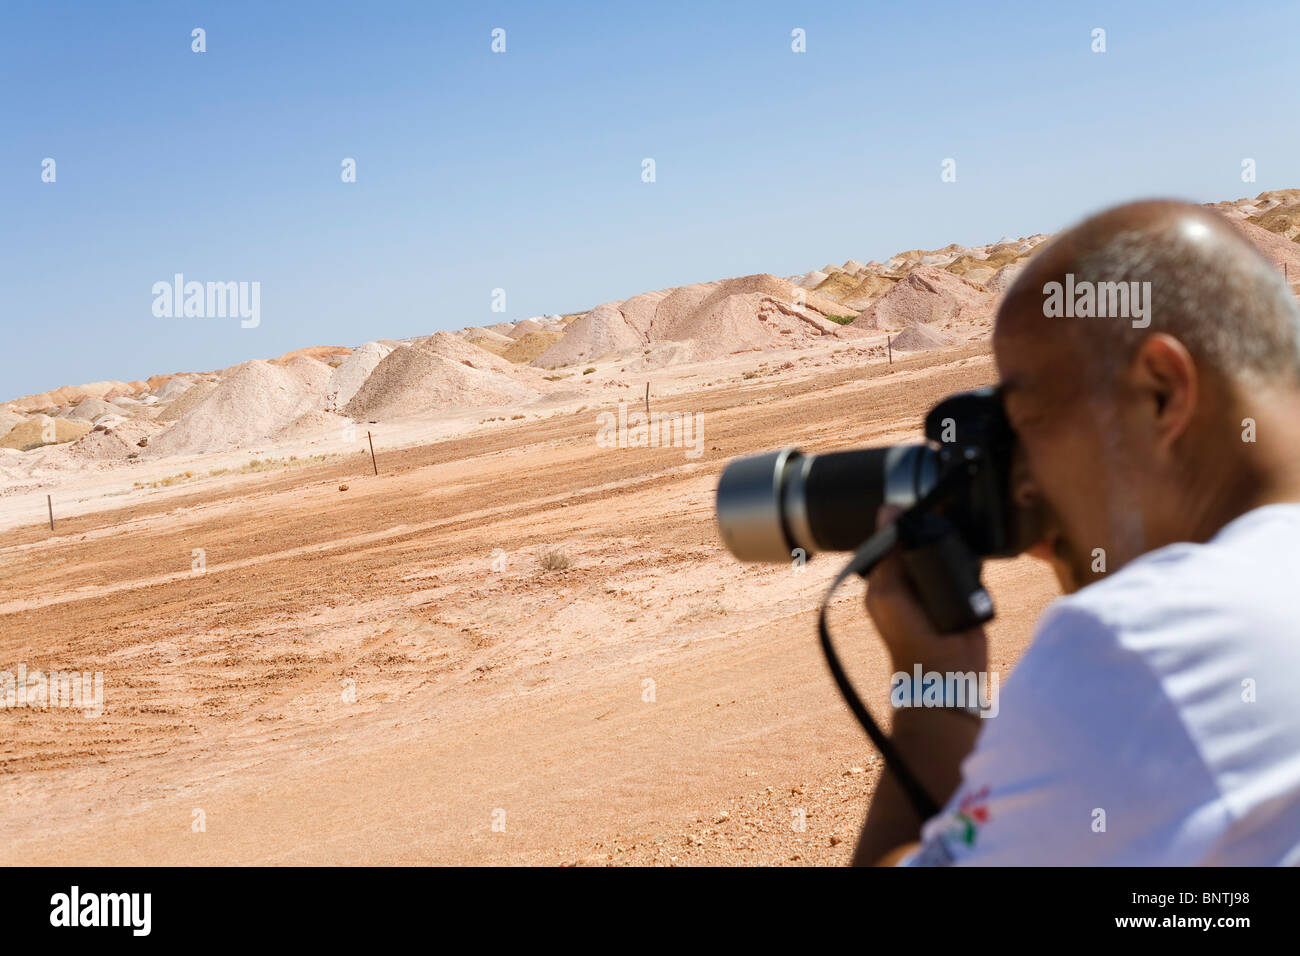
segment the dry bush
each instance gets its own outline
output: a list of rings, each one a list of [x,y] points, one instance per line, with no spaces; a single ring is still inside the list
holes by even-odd
[[[540,549],[536,554],[539,565],[545,570],[550,571],[563,570],[571,566],[571,559],[561,551],[554,549]]]

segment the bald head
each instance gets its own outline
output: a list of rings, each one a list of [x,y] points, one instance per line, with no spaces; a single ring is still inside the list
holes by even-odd
[[[1231,517],[1270,501],[1300,500],[1300,311],[1281,274],[1224,218],[1199,206],[1163,201],[1127,204],[1104,212],[1063,233],[1033,256],[1004,299],[995,328],[994,347],[1007,413],[1017,437],[1021,466],[1015,494],[1021,506],[1037,511],[1044,531],[1037,553],[1052,560],[1063,586],[1069,591],[1116,569],[1141,554],[1174,541],[1205,541]]]
[[[1288,380],[1300,386],[1300,310],[1281,273],[1220,215],[1198,206],[1172,201],[1145,201],[1118,206],[1094,216],[1058,236],[1033,257],[1008,292],[998,316],[996,335],[1064,340],[1082,367],[1108,380],[1131,361],[1139,344],[1153,333],[1166,333],[1182,343],[1200,366],[1234,379]]]

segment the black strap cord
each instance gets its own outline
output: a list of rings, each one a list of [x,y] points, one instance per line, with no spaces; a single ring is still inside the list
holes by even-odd
[[[897,524],[891,523],[878,531],[861,546],[830,586],[819,609],[818,628],[821,645],[832,675],[846,703],[882,756],[920,818],[923,822],[938,813],[940,808],[931,798],[909,767],[891,740],[881,731],[850,681],[835,651],[827,625],[826,616],[833,594],[847,578],[855,574],[866,576],[898,543]]]

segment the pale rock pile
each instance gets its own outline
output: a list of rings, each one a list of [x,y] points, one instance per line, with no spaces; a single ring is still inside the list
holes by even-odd
[[[540,390],[522,381],[520,370],[501,359],[448,333],[440,333],[420,343],[396,348],[381,361],[354,396],[342,409],[342,413],[360,421],[373,421],[400,418],[423,412],[514,405],[537,398]],[[457,356],[459,349],[474,350],[479,354],[466,358]]]
[[[897,335],[893,337],[891,346],[894,351],[919,351],[935,349],[950,346],[956,341],[954,337],[929,325],[913,323],[908,325]]]
[[[792,280],[794,284],[806,289],[815,289],[829,277],[827,273],[819,270],[813,270],[796,279]]]
[[[514,326],[506,335],[513,340],[517,340],[529,334],[536,332],[542,331],[546,328],[539,321],[529,318],[521,321]]]
[[[604,303],[570,325],[561,338],[533,362],[536,367],[551,368],[649,352],[664,356],[666,361],[698,361],[767,346],[801,344],[827,336],[841,336],[841,327],[823,316],[846,313],[842,304],[772,275],[761,274],[640,294],[620,303]],[[659,348],[677,342],[682,348]]]
[[[175,421],[203,402],[217,387],[217,381],[198,381],[191,385],[178,397],[169,402],[160,412],[156,418],[160,421]]]
[[[990,315],[993,311],[992,296],[984,290],[947,271],[932,267],[919,266],[861,314],[853,323],[855,327],[866,329],[901,328],[912,323],[946,322]]]
[[[150,438],[163,427],[147,421],[122,421],[97,425],[70,446],[69,452],[72,459],[86,461],[105,461],[122,460],[132,457],[139,457]]]
[[[463,331],[462,335],[465,340],[497,355],[501,355],[514,344],[514,340],[508,336],[486,328],[468,328]]]
[[[66,415],[70,420],[92,422],[105,415],[121,415],[121,409],[114,405],[99,398],[91,396],[85,399],[78,404]]]
[[[441,331],[418,340],[415,344],[436,355],[490,375],[497,375],[535,389],[545,388],[545,383],[539,372],[530,368],[521,368],[504,358],[471,343],[449,332]]]
[[[189,374],[178,374],[172,376],[152,393],[161,402],[165,403],[174,401],[186,392],[197,379],[197,377]]]
[[[148,455],[193,455],[239,448],[267,438],[307,411],[322,409],[325,389],[331,376],[331,367],[313,357],[297,357],[280,366],[260,359],[237,366],[224,377],[210,394],[149,443]]]
[[[108,400],[125,395],[135,395],[147,390],[147,383],[140,381],[133,382],[103,381],[74,386],[65,386],[46,392],[22,397],[7,403],[16,411],[32,411],[74,405],[90,395]]]
[[[627,320],[619,309],[619,303],[606,303],[598,306],[571,324],[560,339],[533,361],[533,365],[544,368],[553,368],[596,360],[607,355],[614,355],[644,348],[646,340]]]
[[[3,437],[9,431],[24,420],[25,416],[19,413],[6,408],[0,408],[0,437]]]
[[[326,388],[326,405],[331,411],[340,408],[349,402],[377,366],[392,350],[391,346],[378,342],[369,342],[351,352],[333,372]]]

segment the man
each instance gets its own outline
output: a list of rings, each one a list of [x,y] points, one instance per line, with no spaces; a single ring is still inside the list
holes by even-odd
[[[993,343],[1008,416],[1019,440],[1015,499],[1041,521],[1042,537],[1031,553],[1051,562],[1065,594],[1045,611],[1031,644],[1002,688],[997,716],[983,721],[957,708],[897,709],[891,731],[903,757],[943,810],[923,826],[889,773],[882,779],[861,835],[854,862],[928,864],[1298,864],[1300,851],[1300,311],[1281,274],[1222,218],[1202,208],[1174,202],[1140,202],[1105,211],[1056,238],[1030,261],[1000,307]],[[898,671],[980,672],[988,669],[984,631],[936,635],[905,582],[896,556],[878,566],[870,578],[867,605]],[[1062,290],[1077,296],[1077,308],[1063,307]],[[1097,292],[1086,306],[1081,290]]]

